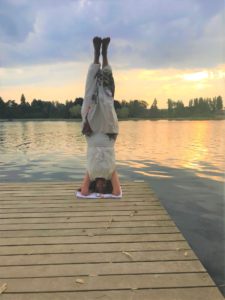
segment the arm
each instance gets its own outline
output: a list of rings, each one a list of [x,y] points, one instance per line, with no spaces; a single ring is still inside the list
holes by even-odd
[[[112,174],[111,182],[113,187],[113,189],[112,194],[117,196],[120,195],[121,191],[119,178],[116,171],[115,170]]]
[[[81,194],[85,196],[89,195],[90,194],[89,192],[90,178],[88,173],[87,172],[83,180],[81,188]]]

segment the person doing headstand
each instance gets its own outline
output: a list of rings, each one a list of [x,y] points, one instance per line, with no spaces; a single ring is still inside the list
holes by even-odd
[[[115,86],[111,68],[108,62],[107,52],[110,41],[109,37],[102,39],[99,37],[94,37],[93,41],[94,51],[94,62],[90,65],[87,76],[85,90],[85,95],[81,110],[82,120],[82,133],[86,136],[87,146],[87,171],[81,187],[81,194],[86,195],[95,192],[102,194],[106,194],[120,195],[121,192],[119,179],[116,171],[114,146],[116,138],[118,134],[118,121],[114,106],[114,98]],[[102,54],[102,69],[99,61],[100,53],[100,49]]]

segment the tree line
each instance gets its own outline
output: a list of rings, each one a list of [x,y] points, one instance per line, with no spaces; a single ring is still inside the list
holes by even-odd
[[[170,99],[167,100],[167,109],[159,109],[157,99],[155,99],[150,107],[146,101],[140,100],[120,101],[114,100],[114,105],[119,119],[136,118],[176,118],[183,117],[181,118],[198,117],[211,117],[223,112],[223,100],[221,96],[211,98],[202,98],[202,97],[189,100],[188,106],[184,105],[182,100],[177,101]],[[68,101],[64,104],[57,101],[46,101],[39,99],[34,99],[31,103],[27,102],[24,95],[22,93],[19,105],[15,100],[4,101],[0,96],[0,119],[43,119],[66,119],[81,118],[81,107],[84,99],[80,97],[73,100]]]

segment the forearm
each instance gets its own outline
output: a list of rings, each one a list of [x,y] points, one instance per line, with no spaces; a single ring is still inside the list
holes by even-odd
[[[116,171],[115,170],[112,174],[111,181],[113,188],[112,194],[117,195],[117,196],[121,194],[121,190],[119,178]]]
[[[88,173],[87,172],[83,180],[81,188],[81,193],[84,195],[88,195],[89,193],[90,178]]]

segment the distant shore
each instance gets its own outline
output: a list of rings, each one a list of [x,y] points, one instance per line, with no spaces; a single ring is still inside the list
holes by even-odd
[[[118,120],[120,121],[137,121],[141,120],[158,121],[162,120],[175,121],[190,120],[188,121],[201,120],[225,120],[225,115],[221,115],[223,116],[206,117],[202,116],[203,117],[180,117],[174,118],[176,117],[166,118],[122,118]],[[77,122],[81,122],[81,119],[75,118],[31,118],[17,118],[15,119],[0,119],[0,122],[5,122],[24,121],[64,121]]]

